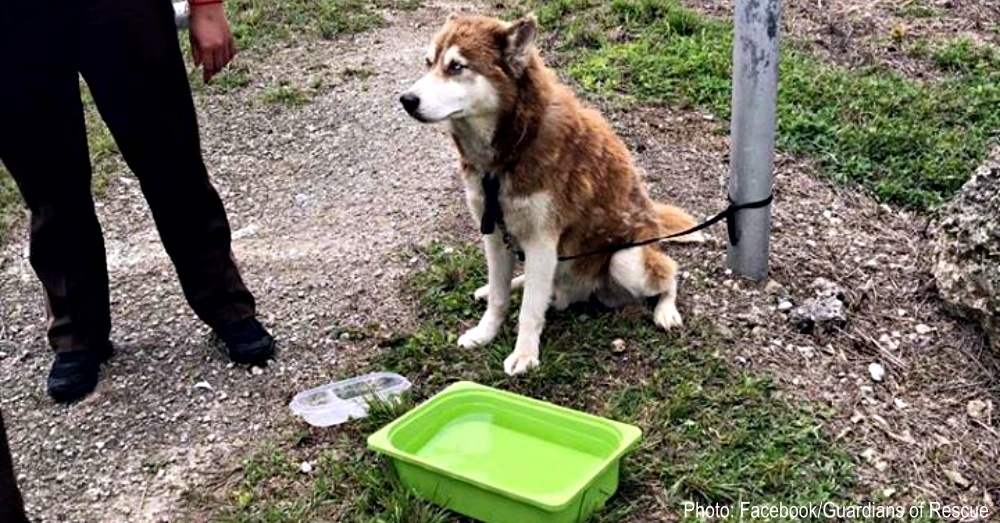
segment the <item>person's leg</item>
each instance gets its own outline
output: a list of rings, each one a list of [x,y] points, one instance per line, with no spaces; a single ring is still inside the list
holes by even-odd
[[[170,0],[89,0],[93,6],[85,14],[85,31],[78,36],[81,70],[98,107],[128,164],[138,177],[165,247],[175,266],[187,299],[198,316],[226,339],[232,325],[256,326],[254,298],[246,288],[233,258],[229,225],[224,207],[208,176],[201,154],[197,119],[175,26]],[[251,328],[245,335],[263,342],[257,346],[233,352],[233,343],[228,343],[233,359],[255,364],[269,359],[273,352],[273,340],[264,331]]]
[[[3,420],[2,412],[0,412],[0,522],[19,523],[27,523],[28,520],[24,510],[22,498],[17,486],[10,449]]]
[[[103,240],[91,195],[91,174],[77,72],[65,45],[66,18],[62,7],[48,2],[9,2],[0,5],[0,66],[5,72],[0,92],[0,158],[15,180],[31,213],[31,263],[46,291],[50,324],[48,336],[57,355],[50,381],[50,391],[57,400],[71,401],[96,387],[99,363],[111,355],[107,350],[110,329],[108,283]]]

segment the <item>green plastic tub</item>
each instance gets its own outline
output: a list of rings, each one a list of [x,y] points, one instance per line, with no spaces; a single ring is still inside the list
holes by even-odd
[[[390,457],[402,483],[433,503],[458,513],[489,523],[580,523],[601,508],[617,489],[620,458],[637,444],[641,436],[639,428],[564,408],[533,399],[468,382],[458,382],[369,437],[368,447]]]

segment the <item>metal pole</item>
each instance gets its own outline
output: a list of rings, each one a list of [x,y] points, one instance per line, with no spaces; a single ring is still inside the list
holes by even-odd
[[[731,142],[729,195],[736,204],[750,203],[766,199],[772,192],[775,136],[779,49],[780,0],[737,0],[735,10],[735,23]],[[735,214],[738,243],[728,247],[728,265],[736,273],[758,281],[767,278],[770,237],[770,206],[757,209],[743,209]]]

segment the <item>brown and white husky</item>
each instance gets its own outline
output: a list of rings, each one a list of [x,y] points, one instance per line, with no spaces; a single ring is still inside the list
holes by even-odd
[[[534,44],[538,30],[533,16],[510,23],[493,18],[452,14],[435,37],[426,54],[426,74],[399,98],[409,115],[423,123],[445,123],[459,152],[468,207],[478,225],[487,206],[483,176],[492,176],[499,181],[500,220],[495,233],[483,235],[488,269],[488,285],[475,292],[478,298],[488,298],[488,307],[479,324],[460,337],[458,344],[466,348],[485,346],[497,336],[510,304],[511,288],[524,287],[515,349],[504,361],[505,372],[514,376],[538,365],[540,337],[549,303],[560,309],[595,296],[609,306],[659,295],[652,319],[665,330],[683,325],[675,303],[677,264],[655,244],[560,261],[564,257],[684,231],[696,222],[682,209],[651,200],[626,147],[598,112],[582,105],[544,64]],[[503,232],[524,253],[524,276],[512,279],[514,259]],[[704,240],[699,232],[674,240],[691,242]]]

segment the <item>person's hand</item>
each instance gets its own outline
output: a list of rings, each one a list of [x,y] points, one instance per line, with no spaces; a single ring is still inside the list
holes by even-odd
[[[207,83],[232,60],[236,53],[236,45],[229,28],[223,7],[221,3],[214,3],[202,5],[191,5],[189,12],[190,27],[189,32],[193,58],[195,65],[203,67],[203,80]]]

